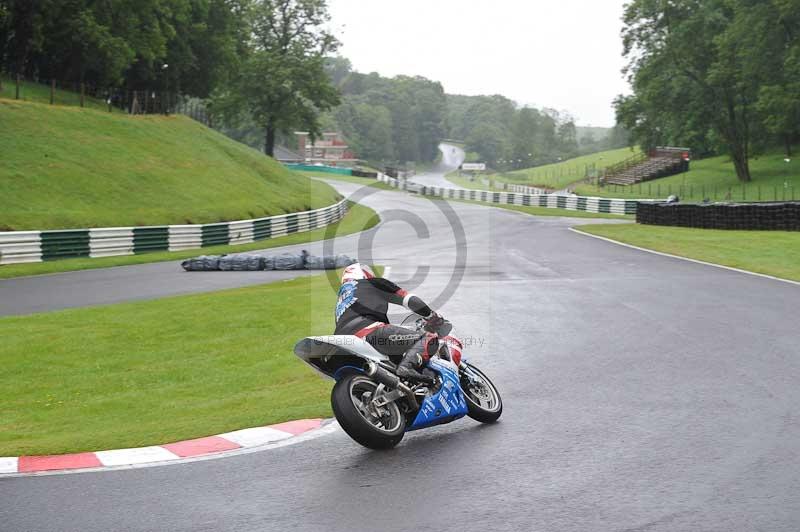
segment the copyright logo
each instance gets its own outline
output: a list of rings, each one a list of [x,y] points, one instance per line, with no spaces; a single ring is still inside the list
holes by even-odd
[[[350,202],[362,204],[364,200],[381,192],[380,205],[375,205],[381,220],[378,226],[362,232],[358,236],[355,259],[362,263],[396,267],[407,271],[412,265],[415,271],[407,278],[399,278],[393,274],[391,280],[409,291],[420,288],[419,294],[433,309],[439,309],[450,299],[462,282],[467,262],[467,242],[464,228],[458,215],[449,202],[422,196],[415,197],[404,191],[390,192],[370,186],[362,186],[347,198]],[[331,224],[326,228],[323,252],[325,256],[340,253],[352,255],[351,246],[345,251],[337,237],[338,229]],[[448,281],[434,294],[435,283],[425,283],[434,272],[438,278],[443,266],[450,269]],[[327,277],[334,292],[339,289],[340,281],[335,270],[327,270]],[[444,217],[445,223],[435,219]],[[397,201],[392,201],[392,196],[397,196]]]

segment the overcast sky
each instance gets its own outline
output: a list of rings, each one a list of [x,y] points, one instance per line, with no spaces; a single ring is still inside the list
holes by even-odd
[[[328,0],[333,27],[342,43],[340,54],[350,59],[355,70],[366,73],[374,71],[386,76],[402,74],[423,76],[441,82],[448,93],[473,95],[482,94],[502,94],[522,104],[566,110],[575,116],[579,125],[612,126],[615,120],[611,102],[617,94],[629,92],[620,70],[623,66],[620,35],[623,0]]]

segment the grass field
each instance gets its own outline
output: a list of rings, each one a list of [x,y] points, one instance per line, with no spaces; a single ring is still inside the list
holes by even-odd
[[[158,444],[294,419],[330,416],[329,393],[331,385],[293,355],[293,344],[306,335],[331,333],[336,294],[324,274],[242,289],[0,319],[0,365],[0,394],[4,398],[0,418],[0,456],[55,454]]]
[[[634,224],[616,224],[612,225],[584,225],[575,228],[585,232],[645,248],[792,280],[800,281],[800,232],[776,231],[735,231],[653,226]]]
[[[617,186],[599,187],[595,185],[579,185],[576,190],[577,194],[621,198],[664,198],[672,194],[678,195],[684,201],[701,201],[705,198],[720,201],[765,201],[800,200],[800,158],[792,159],[788,162],[784,162],[785,155],[779,150],[751,159],[752,182],[743,186],[737,179],[732,162],[727,156],[715,157],[691,162],[689,172],[629,186]]]
[[[500,181],[516,184],[543,187],[554,189],[560,189],[585,177],[586,168],[593,166],[597,169],[601,169],[624,160],[634,155],[639,151],[634,151],[629,148],[621,148],[585,155],[558,163],[492,175],[491,177]]]
[[[50,100],[50,88],[48,85],[31,82],[22,82],[20,86],[20,100],[25,101],[49,104]],[[76,91],[55,89],[54,94],[54,104],[68,106],[80,106],[80,94]],[[0,90],[0,98],[14,99],[16,96],[16,84],[10,78],[2,77],[2,90]],[[102,99],[87,96],[83,99],[85,108],[109,112],[108,104]],[[111,112],[122,113],[124,112],[117,108],[112,108]]]
[[[495,187],[495,180],[490,178],[490,185],[485,185],[480,181],[481,177],[485,179],[489,179],[487,176],[478,176],[474,182],[464,176],[460,177],[457,170],[444,176],[446,179],[459,187],[467,189],[484,190],[502,190],[502,188]]]
[[[0,99],[0,145],[3,151],[0,172],[0,230],[22,230],[202,223],[247,219],[323,207],[337,201],[338,196],[332,188],[292,173],[277,162],[184,116],[130,116],[74,107],[54,106]]]
[[[323,239],[332,231],[336,236],[342,236],[371,228],[379,222],[379,216],[370,208],[356,204],[350,204],[349,211],[341,221],[328,227],[247,244],[206,247],[199,249],[169,252],[157,252],[115,257],[69,259],[36,263],[0,266],[0,279],[82,270],[177,260],[203,255],[233,253],[238,253],[316,241]]]

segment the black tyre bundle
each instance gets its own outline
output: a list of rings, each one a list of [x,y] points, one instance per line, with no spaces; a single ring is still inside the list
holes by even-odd
[[[358,177],[373,178],[377,178],[378,176],[377,172],[370,171],[366,171],[354,169],[352,171],[352,175]]]
[[[670,203],[660,203],[638,202],[636,214],[638,223],[645,224],[704,228],[743,230],[800,230],[800,202],[709,203],[705,204]]]
[[[279,255],[265,256],[250,254],[243,254],[212,256],[201,256],[185,260],[181,263],[184,270],[189,271],[253,271],[276,270],[318,270],[342,268],[358,261],[346,255],[324,256],[320,257],[309,254],[304,250],[299,253],[284,253]]]

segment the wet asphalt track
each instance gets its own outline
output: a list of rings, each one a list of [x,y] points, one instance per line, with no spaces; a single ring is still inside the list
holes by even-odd
[[[373,452],[359,447],[340,432],[308,442],[265,452],[194,463],[133,470],[0,480],[0,531],[229,531],[300,530],[308,531],[381,530],[702,531],[798,530],[800,526],[800,287],[629,249],[567,231],[577,220],[532,217],[486,207],[434,201],[383,190],[363,200],[388,218],[372,235],[374,259],[393,267],[393,278],[403,283],[421,263],[432,267],[415,293],[433,300],[462,272],[463,280],[440,310],[455,322],[459,334],[475,341],[464,353],[494,378],[505,400],[505,412],[498,425],[482,426],[469,419],[411,434],[392,452]],[[41,308],[38,283],[55,298],[53,307],[96,302],[106,289],[110,300],[126,299],[114,278],[134,284],[128,296],[213,289],[265,281],[256,274],[178,274],[160,279],[175,263],[119,269],[101,273],[84,272],[0,283],[2,307]],[[449,204],[463,228],[467,263],[458,266],[451,223],[440,209]],[[419,239],[406,220],[410,212],[419,217],[431,233]],[[338,242],[335,252],[354,251],[366,235],[355,235]]]

